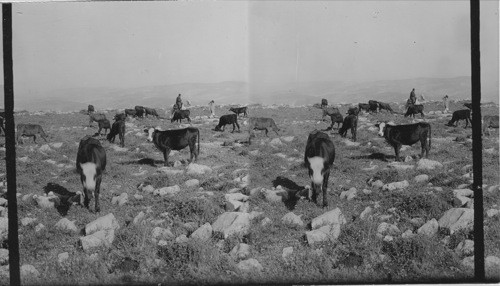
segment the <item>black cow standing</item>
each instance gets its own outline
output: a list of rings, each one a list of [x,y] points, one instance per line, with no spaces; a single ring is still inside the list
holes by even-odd
[[[181,150],[188,146],[189,146],[190,150],[190,161],[193,162],[193,157],[195,162],[199,154],[200,146],[200,134],[199,129],[192,127],[187,128],[162,131],[152,128],[143,130],[148,134],[148,141],[153,142],[155,145],[163,154],[165,162],[164,165],[168,167],[168,156],[171,150]],[[198,140],[198,150],[195,149],[196,145],[196,140]]]
[[[425,157],[428,157],[428,154],[431,147],[431,125],[426,122],[421,122],[413,124],[401,125],[390,125],[384,122],[375,125],[379,128],[379,136],[383,136],[388,143],[394,148],[396,157],[396,161],[400,161],[400,150],[403,145],[408,145],[410,146],[420,141],[421,145],[421,157],[423,157],[425,152]]]
[[[157,119],[159,116],[156,110],[152,108],[144,107],[145,115],[147,117],[149,115],[155,116]]]
[[[125,109],[124,112],[126,116],[130,116],[135,117],[137,112],[136,111],[135,109]]]
[[[231,124],[233,125],[233,129],[231,133],[233,133],[235,129],[235,124],[238,128],[238,132],[240,131],[240,127],[237,121],[237,115],[235,114],[227,114],[229,115],[224,115],[220,117],[218,125],[215,127],[215,131],[221,131],[221,127],[223,132],[225,128],[225,125]]]
[[[366,103],[359,103],[358,105],[359,111],[363,111],[368,112],[370,111],[370,105]]]
[[[407,111],[404,116],[405,117],[411,116],[414,118],[416,113],[417,114],[420,113],[422,118],[423,116],[424,118],[424,112],[423,114],[424,106],[422,105],[409,105]]]
[[[175,122],[173,121],[182,122],[182,119],[187,119],[189,123],[190,121],[191,123],[190,114],[190,110],[176,110],[173,115],[171,121],[171,123]]]
[[[116,135],[119,135],[120,142],[120,146],[122,147],[126,146],[124,145],[125,125],[125,121],[123,120],[116,120],[113,124],[110,132],[107,136],[107,140],[111,143],[114,143]]]
[[[95,112],[95,109],[93,105],[88,105],[88,111],[87,109],[88,113],[89,114]]]
[[[346,137],[347,133],[348,130],[351,129],[352,139],[355,143],[356,141],[357,125],[358,117],[354,114],[349,114],[349,115],[345,117],[342,127],[339,129],[339,133],[342,137]]]
[[[465,109],[461,110],[453,111],[452,118],[448,123],[447,126],[453,126],[454,124],[455,128],[458,124],[458,121],[461,120],[465,120],[466,122],[466,124],[464,128],[467,128],[469,122],[470,122],[472,126],[471,114],[471,110],[469,109]]]
[[[233,112],[237,115],[239,116],[240,113],[243,113],[243,116],[247,117],[248,116],[247,111],[247,107],[238,107],[240,108],[231,107],[229,110]]]
[[[136,116],[139,117],[143,118],[146,114],[146,109],[142,106],[135,106],[134,108],[136,112]]]
[[[317,204],[317,199],[318,193],[322,192],[323,200],[323,207],[327,207],[327,193],[328,181],[330,173],[330,169],[335,159],[335,148],[333,143],[328,135],[322,132],[315,130],[309,134],[305,150],[304,161],[305,165],[308,169],[312,187],[312,196],[309,197],[313,202]]]
[[[380,112],[382,110],[386,110],[392,113],[394,113],[393,109],[392,109],[388,103],[379,102],[378,105],[379,103],[379,108]]]
[[[101,130],[104,129],[105,131],[104,135],[106,135],[108,131],[111,127],[111,125],[108,119],[98,120],[98,128],[99,126],[98,132],[93,136],[101,135]]]
[[[89,208],[90,197],[95,197],[95,212],[99,212],[100,210],[99,202],[100,186],[102,178],[102,174],[106,166],[106,152],[97,139],[86,136],[80,142],[77,155],[76,164],[77,171],[80,175],[82,186],[83,184],[84,198],[84,207]]]
[[[378,112],[379,110],[379,102],[374,100],[370,100],[368,101],[369,107],[369,111],[374,112]]]
[[[47,143],[47,139],[46,141],[47,136],[42,127],[38,124],[21,124],[21,123],[17,125],[17,130],[16,141],[18,144],[23,142],[19,140],[21,136],[24,136],[33,137],[34,143],[36,143],[36,135],[40,135]]]

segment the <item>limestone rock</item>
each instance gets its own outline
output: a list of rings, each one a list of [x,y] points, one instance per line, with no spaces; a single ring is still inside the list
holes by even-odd
[[[309,231],[306,232],[306,238],[308,242],[309,246],[317,242],[331,241],[335,241],[339,237],[340,233],[340,229],[341,225],[339,224],[328,224],[330,225],[325,225],[316,229]]]
[[[341,225],[346,223],[346,220],[344,216],[339,208],[335,208],[335,209],[325,213],[317,217],[312,220],[311,225],[312,229],[316,229],[326,225]]]
[[[433,218],[433,219],[429,221],[420,227],[417,232],[419,234],[427,235],[427,236],[431,237],[437,234],[438,230],[438,225],[439,227],[437,220]]]
[[[190,163],[186,169],[186,173],[190,175],[199,175],[212,172],[212,170],[210,167],[203,165],[192,163]]]
[[[443,228],[447,228],[450,230],[450,234],[452,234],[456,231],[461,230],[459,229],[471,230],[473,229],[474,215],[474,210],[467,208],[452,208],[445,212],[438,222],[439,223],[439,227]]]
[[[245,273],[257,272],[261,272],[263,269],[263,268],[259,262],[255,259],[252,258],[245,260],[239,262],[236,266],[239,270]]]
[[[225,212],[218,217],[216,221],[212,224],[212,228],[214,232],[222,233],[225,238],[233,234],[247,234],[249,230],[250,226],[250,216],[248,213],[234,212]]]
[[[302,227],[304,224],[300,216],[296,215],[292,212],[289,212],[282,217],[282,222],[289,225]]]
[[[85,233],[88,235],[101,230],[115,230],[119,229],[120,226],[119,226],[118,222],[112,213],[108,213],[110,214],[101,217],[89,223],[85,226]]]
[[[78,229],[76,225],[75,226],[75,221],[70,221],[70,220],[66,218],[61,218],[55,225],[55,227],[60,230],[67,232],[78,232]]]
[[[440,162],[422,158],[417,163],[417,170],[433,170],[437,168],[442,168],[443,166]]]
[[[238,245],[234,246],[230,253],[229,254],[233,257],[239,260],[242,260],[248,258],[250,255],[250,245],[243,243],[239,243]]]
[[[205,241],[210,239],[212,235],[212,226],[209,224],[211,223],[206,223],[200,227],[192,233],[190,237],[193,239],[196,239],[201,241]]]

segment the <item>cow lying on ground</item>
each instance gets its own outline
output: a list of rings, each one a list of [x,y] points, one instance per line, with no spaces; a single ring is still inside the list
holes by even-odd
[[[93,121],[98,122],[98,121],[106,119],[106,116],[104,114],[98,113],[91,113],[93,114],[89,114],[89,126],[92,126],[92,123]]]
[[[378,112],[379,110],[379,102],[374,100],[369,100],[368,105],[369,103],[369,111],[374,112]]]
[[[46,137],[47,139],[47,136],[43,129],[40,125],[36,124],[18,124],[17,126],[17,130],[16,141],[18,144],[23,142],[19,140],[21,136],[24,136],[33,137],[34,143],[36,143],[36,135],[40,135],[47,143]]]
[[[109,120],[105,119],[101,120],[100,120],[96,123],[98,123],[98,128],[99,126],[98,132],[93,136],[101,135],[101,130],[104,129],[105,131],[104,135],[106,135],[108,131],[111,127]]]
[[[235,114],[227,114],[229,115],[224,115],[220,117],[218,125],[215,127],[215,131],[221,131],[221,126],[223,132],[225,128],[225,125],[231,124],[233,125],[233,129],[231,133],[233,133],[235,129],[235,124],[238,128],[238,132],[240,131],[240,127],[237,121],[237,115]]]
[[[359,111],[363,111],[368,112],[370,111],[370,105],[366,103],[359,103],[358,105]]]
[[[378,105],[379,103],[379,108],[380,112],[382,110],[386,110],[392,113],[394,113],[394,112],[388,103],[379,102]]]
[[[175,111],[171,120],[172,124],[175,121],[182,122],[182,119],[187,119],[189,123],[190,121],[191,123],[190,114],[190,110],[178,110],[176,111]]]
[[[279,131],[280,130],[276,125],[273,119],[271,118],[250,118],[249,121],[249,135],[250,133],[249,140],[249,144],[251,144],[251,139],[254,135],[253,136],[253,132],[255,129],[260,130],[265,130],[265,134],[268,138],[268,133],[269,129],[271,129],[279,136],[278,130]]]
[[[243,116],[247,117],[248,116],[247,113],[247,107],[238,107],[240,108],[231,107],[229,110],[233,112],[237,115],[239,116],[240,113],[243,113]]]
[[[159,116],[155,109],[146,107],[144,107],[145,115],[147,117],[149,115],[155,116],[157,119]]]
[[[356,142],[357,124],[358,119],[356,115],[355,114],[351,114],[344,118],[342,127],[339,129],[339,133],[342,137],[346,137],[347,133],[348,130],[351,129],[352,139],[355,143]]]
[[[97,139],[86,136],[80,142],[77,155],[76,164],[77,171],[80,175],[82,186],[83,184],[84,200],[84,207],[89,208],[90,198],[95,197],[95,212],[100,212],[99,200],[100,186],[102,178],[102,174],[106,166],[106,152]]]
[[[490,133],[489,128],[499,128],[499,116],[497,115],[484,115],[482,118],[482,134],[487,134],[489,137]]]
[[[310,198],[313,202],[317,204],[317,199],[318,193],[322,192],[323,200],[323,207],[327,207],[327,193],[328,181],[330,173],[330,169],[335,159],[335,147],[328,135],[322,132],[315,130],[309,134],[305,150],[304,161],[305,165],[308,169],[312,187],[312,194]]]
[[[421,157],[423,157],[425,151],[425,156],[427,159],[429,151],[431,147],[431,125],[426,122],[421,122],[413,124],[401,125],[391,125],[383,122],[375,125],[375,126],[379,127],[378,135],[384,137],[387,143],[388,143],[393,147],[395,151],[396,161],[400,161],[400,150],[403,145],[412,145],[420,141],[421,145]]]
[[[190,150],[190,161],[193,162],[193,156],[194,158],[195,162],[199,154],[200,146],[200,133],[198,129],[193,127],[187,127],[189,128],[161,131],[154,128],[145,129],[144,131],[148,134],[147,140],[154,143],[155,145],[163,154],[165,162],[164,165],[168,167],[168,156],[171,150],[181,150],[188,146],[189,146]],[[198,140],[198,148],[196,151],[196,140]]]
[[[125,111],[124,112],[126,116],[130,116],[135,117],[136,115],[136,110],[134,109],[125,109]]]
[[[146,110],[143,106],[135,106],[134,108],[136,112],[136,116],[139,117],[143,118],[145,116]]]
[[[118,120],[113,123],[110,133],[107,135],[107,139],[110,143],[114,143],[116,135],[119,135],[120,142],[120,146],[123,147],[124,147],[125,124],[125,121],[123,120]]]
[[[447,123],[447,126],[457,126],[459,120],[465,120],[466,122],[466,124],[464,128],[467,128],[469,122],[470,122],[472,126],[471,114],[471,110],[469,109],[463,109],[465,110],[460,110],[454,111],[452,115],[452,119]]]
[[[422,118],[423,116],[424,118],[424,112],[423,114],[424,106],[422,105],[409,105],[407,110],[404,116],[405,117],[411,116],[414,118],[416,113],[417,114],[420,113]]]

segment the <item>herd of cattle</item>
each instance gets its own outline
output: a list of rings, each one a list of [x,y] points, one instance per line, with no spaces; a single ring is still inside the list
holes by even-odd
[[[323,192],[323,207],[327,206],[326,193],[330,169],[335,159],[335,148],[329,134],[315,130],[309,134],[305,150],[304,162],[309,171],[309,176],[311,180],[312,192],[309,197],[316,203],[318,194]],[[106,152],[98,140],[87,135],[80,142],[78,150],[76,165],[84,191],[84,206],[88,208],[90,199],[95,197],[95,211],[99,211],[99,190],[103,172],[106,166]],[[396,161],[400,161],[400,150],[403,145],[411,145],[421,142],[421,157],[427,157],[431,146],[431,125],[425,121],[413,124],[395,125],[385,122],[380,122],[375,125],[379,128],[378,135],[384,137],[387,143],[394,148]],[[183,129],[161,130],[153,128],[145,129],[148,141],[153,142],[157,149],[163,153],[164,163],[168,167],[168,157],[171,150],[181,150],[189,146],[190,152],[190,161],[196,161],[200,151],[200,130],[194,127],[181,128]],[[352,140],[356,142],[357,125],[359,112],[380,112],[382,109],[395,114],[389,104],[371,100],[367,104],[361,103],[349,109],[344,119],[338,108],[328,106],[327,99],[322,99],[321,106],[324,116],[330,116],[332,123],[328,130],[333,129],[334,124],[338,123],[338,132],[342,137],[346,137],[348,130],[351,130]],[[125,109],[124,113],[115,114],[112,126],[104,114],[96,113],[93,106],[89,105],[87,110],[89,117],[89,126],[94,121],[98,123],[98,131],[93,137],[100,135],[103,128],[106,136],[107,129],[111,129],[106,137],[108,141],[113,142],[118,134],[120,141],[120,146],[125,147],[125,121],[128,116],[140,118],[150,115],[160,118],[155,109],[136,105],[134,109]],[[249,146],[254,135],[253,130],[264,130],[267,137],[270,129],[278,135],[280,130],[272,118],[254,117],[248,119]],[[238,121],[239,114],[248,117],[247,107],[229,108],[234,114],[222,115],[213,131],[224,131],[225,125],[233,125],[233,133],[236,126],[240,132]],[[32,136],[36,144],[36,136],[39,135],[46,141],[47,136],[39,124],[18,124],[16,142],[21,143],[20,136]],[[452,126],[460,120],[466,120],[466,128],[471,120],[471,114],[470,105],[465,104],[469,109],[455,111],[447,125]],[[499,118],[495,116],[483,116],[483,132],[489,131],[489,127],[498,128]],[[173,110],[171,117],[171,122],[187,119],[190,123],[190,110]],[[423,105],[413,105],[409,104],[404,117],[413,116],[419,112],[423,117]],[[3,129],[3,118],[0,113],[1,125]]]

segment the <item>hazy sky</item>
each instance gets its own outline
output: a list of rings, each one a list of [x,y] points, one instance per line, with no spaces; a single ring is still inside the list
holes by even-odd
[[[16,95],[36,94],[45,90],[76,87],[133,87],[192,82],[245,81],[252,83],[294,82],[346,80],[367,81],[385,79],[403,79],[419,77],[450,77],[470,75],[470,34],[469,1],[254,1],[206,2],[162,2],[34,3],[13,4],[14,60]],[[498,1],[481,1],[481,49],[483,85],[498,85]]]

